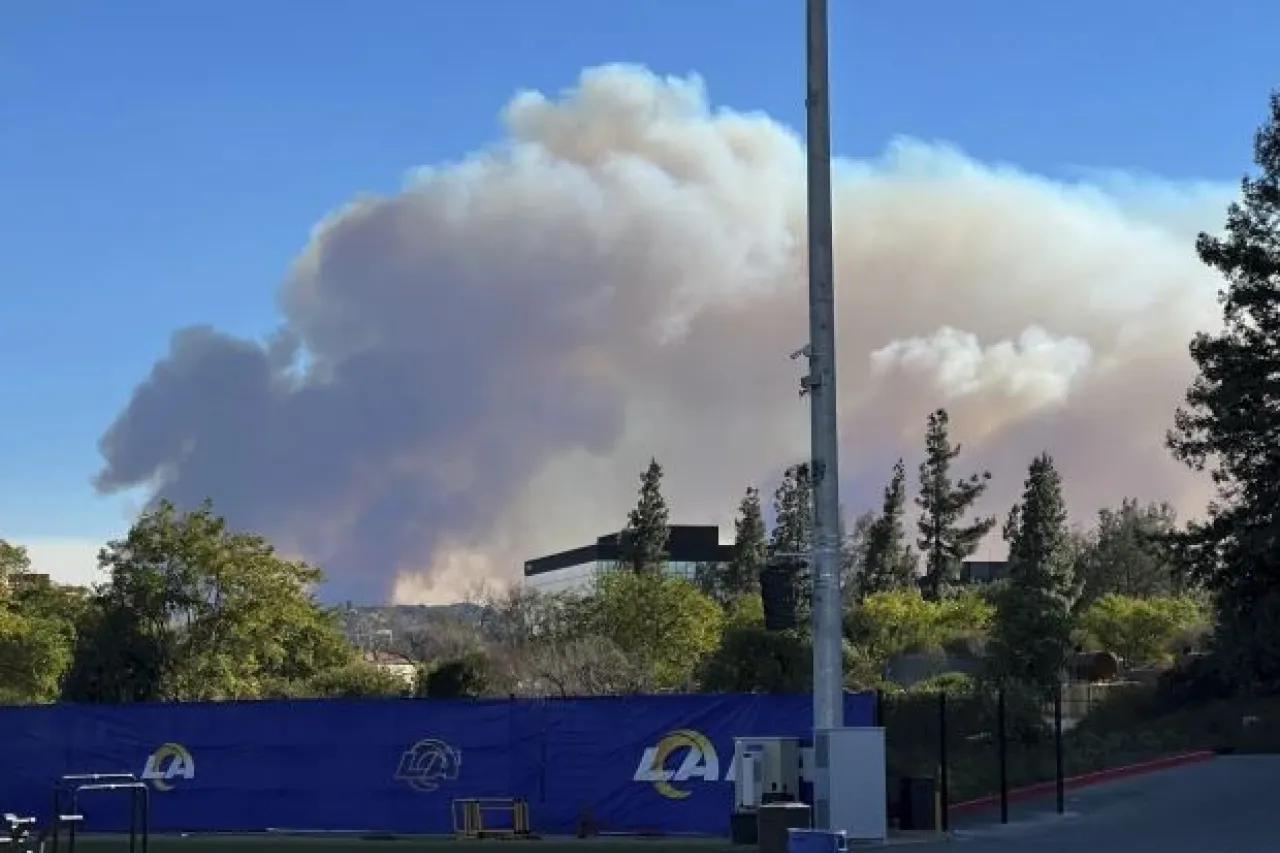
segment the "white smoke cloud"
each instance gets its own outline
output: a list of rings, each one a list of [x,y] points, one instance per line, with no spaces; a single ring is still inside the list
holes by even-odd
[[[651,454],[663,462],[675,520],[726,524],[747,485],[770,487],[782,468],[807,456],[807,409],[798,395],[801,366],[786,357],[806,341],[804,155],[797,134],[763,116],[711,110],[698,79],[663,79],[635,67],[611,66],[586,70],[576,87],[555,97],[521,92],[505,109],[507,139],[458,163],[419,170],[400,194],[359,199],[319,224],[279,292],[282,326],[267,344],[235,339],[208,329],[184,329],[102,439],[104,491],[157,482],[158,492],[185,503],[208,496],[237,523],[258,529],[328,568],[335,596],[447,599],[483,577],[513,578],[526,557],[579,544],[620,526],[634,499],[638,473]],[[1206,488],[1168,458],[1161,440],[1192,371],[1185,347],[1194,330],[1216,324],[1216,278],[1193,255],[1194,232],[1218,227],[1233,188],[1090,175],[1070,184],[976,162],[950,147],[899,140],[875,161],[836,163],[834,184],[844,500],[851,512],[873,503],[896,457],[916,463],[927,412],[945,404],[966,447],[962,465],[994,472],[989,509],[1000,512],[1017,493],[1029,458],[1048,447],[1062,465],[1072,508],[1081,517],[1126,495],[1174,500],[1185,513],[1201,508]]]
[[[1023,331],[1017,342],[1005,340],[984,348],[975,335],[944,326],[930,338],[912,338],[893,342],[871,354],[872,375],[882,380],[897,367],[905,373],[904,381],[932,381],[942,401],[949,402],[955,398],[987,392],[999,393],[1010,399],[1024,399],[1029,410],[1066,403],[1073,380],[1081,375],[1090,364],[1092,353],[1088,343],[1076,338],[1056,339],[1040,327],[1033,326]]]

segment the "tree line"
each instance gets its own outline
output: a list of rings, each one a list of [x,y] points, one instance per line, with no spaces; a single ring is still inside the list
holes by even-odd
[[[1047,689],[1057,682],[1073,648],[1107,649],[1135,665],[1166,664],[1180,648],[1196,644],[1206,619],[1203,595],[1187,576],[1172,547],[1177,522],[1170,506],[1128,499],[1099,513],[1094,528],[1085,532],[1068,524],[1060,478],[1047,452],[1031,462],[1021,500],[1010,510],[1002,531],[1010,549],[1006,575],[992,583],[964,583],[960,570],[997,521],[971,513],[991,478],[984,472],[956,478],[951,470],[962,449],[949,439],[949,415],[940,409],[928,417],[924,460],[920,465],[915,539],[908,539],[906,469],[902,459],[895,464],[880,509],[856,518],[843,538],[842,585],[845,595],[846,672],[850,689],[888,686],[887,668],[895,657],[910,653],[938,655],[959,648],[970,662],[980,661],[979,677]],[[654,459],[642,474],[638,500],[620,536],[620,560],[589,589],[551,595],[523,592],[492,603],[493,616],[526,627],[522,644],[546,665],[564,647],[580,645],[579,655],[549,682],[561,691],[591,653],[630,663],[628,682],[609,688],[788,692],[809,689],[810,641],[803,605],[809,594],[803,556],[811,532],[812,498],[807,464],[790,466],[773,496],[773,526],[767,526],[758,488],[748,488],[739,505],[729,560],[699,565],[690,579],[666,571],[669,512],[662,494],[663,467]],[[572,692],[590,692],[592,685],[574,683]]]
[[[315,600],[319,569],[280,557],[261,536],[230,529],[208,504],[184,513],[164,502],[144,513],[122,539],[106,544],[98,558],[109,579],[91,591],[32,582],[23,549],[0,541],[0,701],[127,701],[417,693],[429,696],[497,694],[563,695],[662,690],[804,690],[810,676],[805,559],[813,529],[808,465],[789,467],[773,497],[773,524],[766,524],[759,489],[747,489],[739,506],[731,559],[683,579],[664,570],[669,513],[662,495],[662,469],[655,459],[643,474],[637,504],[625,521],[620,565],[581,593],[541,596],[519,588],[486,597],[476,622],[440,620],[401,642],[422,667],[414,686],[366,663],[342,632],[338,613]],[[1221,278],[1222,328],[1194,336],[1189,351],[1198,371],[1165,439],[1174,458],[1212,478],[1217,494],[1203,517],[1181,525],[1167,505],[1128,499],[1100,513],[1089,530],[1073,526],[1067,515],[1060,476],[1049,451],[1030,459],[1020,497],[1001,519],[973,512],[991,481],[987,472],[958,472],[961,447],[952,442],[946,410],[930,413],[916,485],[914,535],[909,534],[907,464],[893,466],[879,508],[850,520],[844,535],[846,673],[850,687],[883,685],[896,655],[963,651],[979,663],[975,678],[1049,691],[1075,648],[1104,648],[1139,664],[1168,664],[1189,646],[1201,649],[1169,673],[1191,695],[1280,690],[1280,353],[1280,96],[1277,92],[1255,141],[1256,172],[1243,180],[1241,198],[1230,206],[1221,235],[1200,234],[1195,251]],[[998,525],[1009,550],[1003,578],[980,588],[963,583],[961,567]]]

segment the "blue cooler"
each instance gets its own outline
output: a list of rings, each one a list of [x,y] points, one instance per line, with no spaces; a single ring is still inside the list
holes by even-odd
[[[787,853],[846,853],[847,847],[846,832],[841,830],[801,829],[792,828],[788,830],[788,842]]]

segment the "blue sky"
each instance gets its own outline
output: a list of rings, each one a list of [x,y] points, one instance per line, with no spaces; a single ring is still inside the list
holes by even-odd
[[[98,498],[89,484],[100,463],[95,442],[181,325],[203,322],[236,334],[263,335],[275,325],[274,288],[317,219],[358,192],[392,190],[412,166],[455,159],[499,136],[499,108],[521,87],[554,92],[573,83],[583,67],[619,61],[643,64],[660,73],[700,73],[717,104],[760,111],[800,128],[803,121],[803,18],[801,1],[547,0],[250,2],[246,0],[90,3],[13,0],[0,6],[0,495],[0,537],[71,546],[120,532],[139,497]],[[1084,2],[832,0],[832,70],[835,149],[844,156],[875,155],[896,135],[950,141],[982,160],[1004,161],[1060,177],[1084,167],[1127,170],[1182,179],[1234,180],[1249,165],[1251,136],[1274,84],[1274,34],[1280,30],[1280,4],[1229,0],[1220,3]]]

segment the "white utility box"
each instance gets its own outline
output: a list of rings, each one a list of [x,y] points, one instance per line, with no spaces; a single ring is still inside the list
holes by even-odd
[[[825,776],[828,782],[829,799],[816,801],[814,805],[814,826],[821,829],[842,830],[850,841],[884,841],[887,837],[887,797],[885,735],[883,727],[845,727],[814,730],[814,765],[810,776]]]

